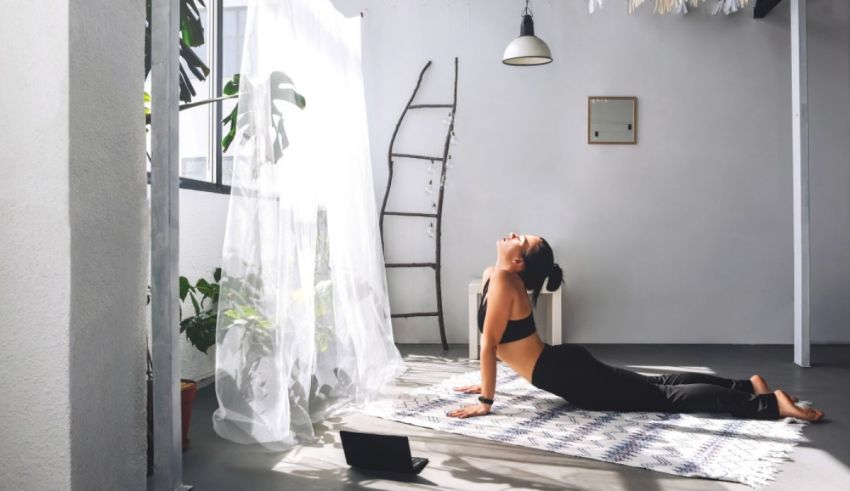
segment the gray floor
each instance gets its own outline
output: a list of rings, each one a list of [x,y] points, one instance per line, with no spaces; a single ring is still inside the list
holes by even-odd
[[[498,489],[655,490],[748,490],[747,485],[682,477],[444,433],[351,413],[329,419],[317,428],[318,441],[283,452],[270,452],[258,446],[237,445],[221,439],[212,431],[211,416],[216,407],[214,390],[212,385],[201,390],[195,405],[190,434],[191,448],[184,453],[184,481],[199,490],[236,490],[424,489],[494,490]],[[827,414],[824,422],[806,427],[803,441],[794,451],[791,461],[782,465],[776,480],[764,490],[850,490],[850,345],[813,345],[814,368],[803,369],[793,364],[791,346],[667,345],[586,345],[598,358],[610,364],[642,366],[639,371],[661,373],[666,370],[707,367],[720,375],[735,377],[761,373],[773,388],[781,388],[812,402]],[[428,457],[431,462],[419,477],[403,482],[353,471],[346,466],[337,435],[340,429],[408,434],[414,455]],[[446,353],[438,346],[406,345],[399,348],[410,360],[408,372],[392,388],[401,392],[411,387],[435,383],[454,372],[472,370],[478,365],[465,361],[466,345],[456,345]]]

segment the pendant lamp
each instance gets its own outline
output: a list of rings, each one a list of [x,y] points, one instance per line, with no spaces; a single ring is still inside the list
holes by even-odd
[[[544,41],[534,35],[533,15],[529,7],[529,0],[526,0],[526,6],[522,16],[520,36],[513,40],[507,47],[504,52],[502,63],[509,65],[526,66],[541,65],[551,63],[552,59],[551,53],[549,47]]]

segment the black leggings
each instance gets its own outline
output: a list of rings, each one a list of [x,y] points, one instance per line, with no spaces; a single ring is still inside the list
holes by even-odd
[[[750,379],[734,380],[705,374],[682,372],[661,375],[647,376],[628,370],[608,365],[598,360],[584,347],[572,344],[554,346],[546,345],[535,365],[532,376],[532,385],[559,396],[582,408],[593,410],[670,412],[682,413],[691,412],[727,412],[741,418],[758,419],[775,419],[779,417],[778,404],[775,394],[756,395]]]

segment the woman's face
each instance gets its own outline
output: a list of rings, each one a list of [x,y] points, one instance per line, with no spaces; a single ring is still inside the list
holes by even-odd
[[[512,263],[521,266],[520,269],[524,266],[522,258],[530,251],[536,248],[541,244],[542,240],[539,236],[522,234],[511,233],[497,241],[497,254],[508,264]]]

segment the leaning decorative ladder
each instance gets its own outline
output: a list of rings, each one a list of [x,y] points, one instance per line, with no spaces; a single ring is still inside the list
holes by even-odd
[[[403,263],[385,263],[386,268],[432,268],[435,273],[437,312],[416,312],[391,314],[391,318],[437,317],[443,350],[449,349],[446,337],[441,295],[441,230],[444,193],[449,152],[453,137],[457,100],[457,87],[458,61],[457,56],[454,60],[454,73],[453,98],[451,104],[413,104],[425,73],[431,65],[431,61],[427,62],[420,72],[415,88],[396,125],[390,141],[388,156],[388,181],[380,212],[380,228],[383,245],[384,239],[384,217],[389,216],[416,218],[430,218],[436,221],[435,245],[436,249],[434,262]],[[424,213],[387,211],[386,207],[391,189],[396,159],[409,159],[429,161],[432,165],[436,162],[440,163],[440,176],[435,213]],[[449,109],[448,127],[441,156],[433,156],[404,153],[396,153],[394,147],[397,135],[407,113],[411,110],[426,110],[428,109]]]

